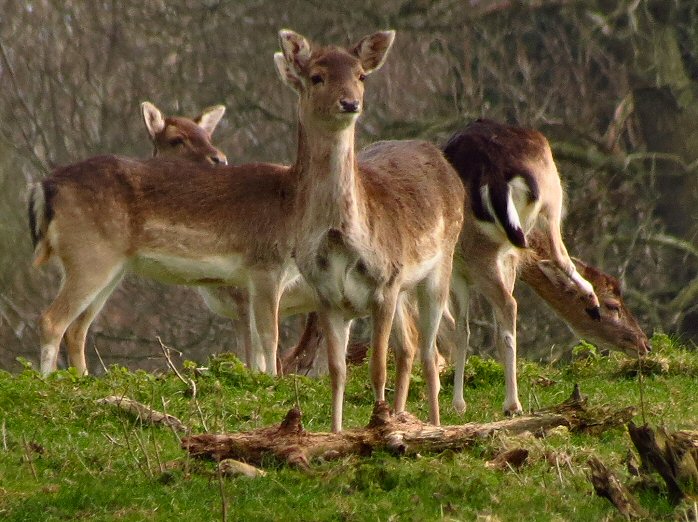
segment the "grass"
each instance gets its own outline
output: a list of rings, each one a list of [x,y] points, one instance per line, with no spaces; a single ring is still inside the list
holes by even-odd
[[[0,520],[217,520],[221,520],[221,488],[213,463],[189,460],[179,446],[177,436],[168,428],[146,426],[96,401],[108,395],[122,394],[177,416],[195,432],[239,431],[279,422],[298,399],[307,430],[329,429],[329,381],[294,377],[275,379],[247,372],[237,360],[223,356],[210,361],[209,370],[201,375],[189,364],[186,372],[198,385],[195,402],[184,383],[171,374],[157,375],[114,367],[104,378],[81,377],[64,370],[45,379],[29,368],[18,374],[0,373]],[[621,463],[631,445],[625,429],[615,429],[598,436],[574,435],[559,429],[544,439],[515,439],[500,435],[464,452],[405,458],[382,453],[315,464],[305,473],[269,461],[265,478],[225,478],[222,484],[230,520],[522,520],[615,520],[621,517],[607,501],[594,495],[586,474],[588,456],[597,455],[627,483],[631,480]],[[602,357],[584,347],[585,356],[566,366],[546,366],[524,361],[519,362],[520,395],[525,409],[556,404],[568,397],[576,381],[593,405],[639,406],[641,394],[637,372],[628,371],[623,356]],[[643,407],[635,421],[675,429],[698,428],[698,354],[661,334],[652,339],[662,370],[642,376]],[[450,406],[452,374],[442,377],[442,423],[497,421],[504,394],[502,369],[494,361],[471,357],[466,373],[468,410],[460,417]],[[346,428],[366,424],[373,404],[366,366],[350,368],[345,411]],[[523,446],[531,451],[527,463],[517,471],[497,471],[484,465],[500,448]],[[681,519],[683,507],[673,508],[661,491],[643,491],[638,497],[653,519]],[[426,420],[425,389],[417,370],[410,390],[409,410]]]

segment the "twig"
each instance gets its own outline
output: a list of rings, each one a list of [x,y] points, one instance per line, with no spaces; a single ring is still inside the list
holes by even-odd
[[[557,453],[555,455],[555,463],[558,475],[559,480],[561,485],[564,486],[564,482],[559,463],[559,459]]]
[[[297,374],[294,373],[294,385],[295,397],[296,407],[300,410],[299,390],[298,385]]]
[[[82,458],[79,453],[79,451],[76,444],[71,440],[73,439],[69,437],[69,440],[72,446],[74,454],[77,459],[91,478],[95,479],[97,478],[95,474],[89,469],[86,463]]]
[[[47,153],[51,150],[49,144],[41,126],[38,121],[36,115],[33,113],[24,97],[14,70],[2,40],[0,40],[0,55],[10,78],[15,91],[15,95],[19,101],[21,106],[31,122],[34,126],[34,134],[39,136]],[[30,153],[32,162],[41,169],[44,173],[48,173],[50,169],[45,161],[39,157],[33,144],[35,140],[29,135],[21,124],[17,122],[21,133],[25,141],[25,146]]]
[[[109,372],[102,358],[100,353],[97,348],[96,341],[93,344],[93,346],[94,350],[103,369],[106,374],[110,373]]]
[[[122,419],[122,426],[126,442],[127,448],[139,468],[146,478],[149,478],[148,474],[135,454],[131,445],[128,433],[126,426],[126,423],[124,419]]]
[[[174,435],[177,440],[178,444],[181,444],[181,439],[177,431],[173,425],[169,425]],[[163,396],[161,396],[161,401],[163,408],[163,412],[166,416],[170,416],[167,414],[166,407],[166,402]]]
[[[7,441],[6,420],[7,419],[3,418],[2,427],[2,434],[3,448],[6,453],[8,450]]]
[[[119,447],[124,447],[124,444],[123,444],[118,441],[113,437],[106,433],[102,433],[103,436],[111,443]]]
[[[187,386],[191,393],[193,402],[198,412],[204,431],[208,431],[208,430],[204,416],[197,399],[197,390],[195,381],[192,379],[186,379],[178,370],[172,361],[169,352],[171,349],[164,344],[159,336],[156,336],[168,365],[179,379]]]
[[[172,361],[170,354],[171,349],[164,344],[159,336],[155,337],[160,345],[160,346],[167,363],[170,368],[175,374],[185,385],[189,387],[193,387],[192,393],[195,393],[196,389],[195,383],[190,379],[185,379],[176,367]]]
[[[148,472],[151,478],[154,476],[152,469],[150,458],[146,450],[146,446],[144,442],[142,437],[143,431],[143,425],[141,421],[139,433],[134,429],[135,435],[138,442],[140,448],[144,455]]]
[[[227,517],[228,509],[227,500],[225,494],[224,483],[221,468],[220,461],[217,466],[217,472],[219,484],[221,499],[221,518],[222,522],[227,522]]]
[[[154,450],[156,459],[158,465],[159,471],[162,474],[165,470],[161,457],[156,438],[154,433],[151,433]]]
[[[34,479],[38,481],[38,476],[31,454],[31,449],[28,443],[24,434],[22,434],[22,438],[24,451],[26,460],[30,467],[31,472],[34,478]]]
[[[177,418],[171,415],[157,411],[146,405],[124,396],[117,396],[113,395],[95,401],[99,404],[106,404],[114,406],[134,416],[140,421],[155,424],[162,424],[173,428],[180,431],[186,431],[186,426]]]

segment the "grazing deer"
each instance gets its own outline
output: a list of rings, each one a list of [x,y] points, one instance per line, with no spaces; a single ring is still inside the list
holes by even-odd
[[[463,339],[457,350],[453,405],[457,411],[464,411],[463,388],[463,372],[469,339],[468,315],[468,294],[471,289],[479,291],[493,307],[497,325],[497,347],[505,368],[506,395],[503,407],[505,414],[516,414],[522,411],[518,395],[516,371],[516,328],[517,306],[513,291],[520,255],[519,250],[528,247],[526,236],[537,223],[549,246],[549,259],[538,260],[537,265],[549,279],[565,281],[576,288],[589,315],[595,319],[600,319],[599,302],[592,285],[579,274],[568,254],[561,237],[561,222],[563,191],[548,142],[540,132],[501,124],[487,120],[478,120],[450,139],[443,152],[459,173],[469,195],[464,201],[466,226],[462,229],[454,261],[452,288],[453,303],[457,313],[457,339]]]
[[[289,30],[279,32],[282,51],[274,56],[277,69],[283,81],[298,93],[298,155],[291,171],[296,184],[295,207],[295,259],[300,272],[317,294],[320,304],[318,316],[328,344],[328,362],[332,386],[332,429],[339,432],[342,427],[342,410],[346,373],[345,353],[352,318],[368,314],[372,317],[372,353],[370,363],[371,382],[376,400],[384,400],[388,339],[396,310],[406,291],[414,290],[419,310],[419,339],[428,391],[431,423],[439,424],[438,397],[439,385],[435,359],[435,336],[447,302],[453,252],[461,225],[464,193],[461,181],[438,149],[425,141],[377,142],[356,157],[354,147],[356,121],[363,108],[364,78],[381,66],[394,39],[394,31],[379,32],[365,37],[352,47],[311,47],[305,38]],[[412,358],[402,350],[398,357],[399,388],[406,388]]]
[[[29,200],[30,229],[35,246],[34,264],[38,266],[54,257],[63,269],[63,282],[59,294],[40,318],[41,370],[44,375],[54,370],[61,338],[66,335],[70,363],[82,374],[87,374],[84,352],[85,337],[89,326],[127,270],[167,283],[200,286],[237,286],[245,289],[249,311],[251,339],[256,351],[265,355],[263,369],[275,375],[278,334],[277,311],[280,293],[286,282],[298,277],[291,255],[289,219],[293,201],[293,185],[289,183],[288,167],[270,164],[225,166],[225,156],[210,145],[209,138],[222,111],[205,112],[198,125],[186,125],[186,121],[164,118],[145,104],[143,108],[144,119],[160,156],[167,151],[208,162],[199,163],[168,157],[139,160],[116,156],[100,156],[54,170],[51,175],[31,188]]]
[[[600,302],[600,320],[595,320],[588,314],[578,287],[570,284],[569,278],[559,277],[550,277],[550,273],[540,269],[539,262],[550,258],[550,247],[546,237],[540,230],[534,229],[527,236],[529,248],[520,252],[519,277],[531,288],[564,320],[577,337],[584,339],[603,349],[621,351],[631,356],[643,355],[649,352],[651,348],[648,338],[623,300],[619,280],[576,258],[572,258],[580,275],[591,283]]]

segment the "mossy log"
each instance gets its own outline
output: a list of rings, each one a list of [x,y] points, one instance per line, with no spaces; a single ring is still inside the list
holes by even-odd
[[[561,404],[527,416],[521,416],[488,423],[472,423],[450,426],[432,426],[407,413],[393,415],[385,402],[377,403],[367,427],[347,430],[340,433],[309,432],[304,429],[301,421],[302,413],[296,408],[290,410],[281,424],[245,432],[229,434],[203,434],[187,437],[182,440],[182,447],[194,457],[212,459],[218,461],[228,458],[238,459],[259,466],[271,458],[297,467],[307,467],[313,460],[328,460],[351,455],[369,456],[374,450],[383,450],[402,455],[415,455],[419,453],[437,453],[447,450],[460,451],[499,432],[515,435],[526,433],[541,435],[554,428],[564,426],[573,431],[583,431],[605,429],[626,424],[635,412],[632,408],[611,412],[604,408],[587,409],[586,402],[575,385],[575,390],[570,398]]]

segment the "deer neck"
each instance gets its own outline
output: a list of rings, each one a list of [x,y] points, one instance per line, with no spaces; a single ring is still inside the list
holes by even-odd
[[[299,147],[296,168],[298,179],[297,207],[300,213],[304,231],[337,229],[344,233],[349,233],[361,224],[359,209],[360,194],[357,173],[358,169],[354,149],[354,140],[355,130],[353,124],[344,129],[335,131],[319,128],[305,127],[302,123],[299,127]]]
[[[537,261],[542,259],[534,250],[527,250],[520,265],[520,275],[522,280],[531,288],[562,318],[574,329],[580,322],[587,320],[586,313],[577,301],[573,293],[560,282],[556,283],[550,280],[537,265]]]

